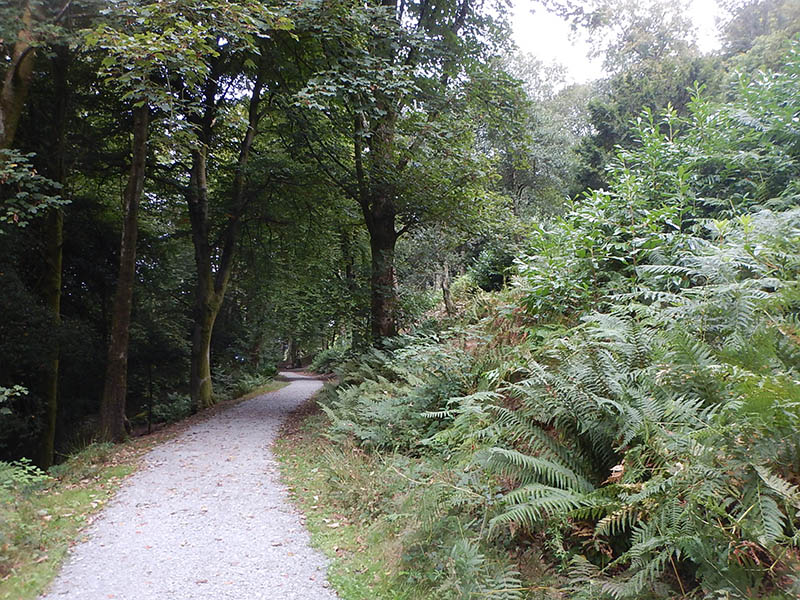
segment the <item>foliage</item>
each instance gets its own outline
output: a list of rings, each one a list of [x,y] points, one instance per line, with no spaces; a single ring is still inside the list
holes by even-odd
[[[285,430],[275,447],[294,497],[300,501],[315,543],[319,544],[334,559],[328,578],[343,597],[401,599],[445,598],[455,600],[495,597],[511,599],[526,597],[514,567],[505,556],[479,541],[473,517],[457,499],[469,495],[478,506],[485,505],[482,496],[465,491],[462,469],[394,453],[374,454],[320,439],[328,422],[318,414],[313,414],[301,424]]]
[[[37,173],[32,163],[33,154],[25,154],[9,149],[0,149],[0,234],[10,225],[25,227],[33,217],[46,213],[49,208],[61,206],[67,203],[59,194],[60,184]]]
[[[324,374],[333,373],[334,368],[344,361],[348,356],[349,348],[341,345],[337,345],[323,350],[316,354],[313,360],[309,366],[310,371]]]
[[[15,489],[26,492],[36,486],[40,486],[47,482],[48,478],[47,474],[31,464],[30,460],[22,458],[18,461],[10,462],[0,461],[0,488],[4,488],[8,490]]]
[[[353,436],[364,446],[374,449],[401,449],[407,451],[418,449],[421,442],[434,433],[436,424],[423,416],[425,412],[441,410],[449,398],[460,395],[470,384],[469,375],[463,372],[466,356],[456,348],[444,349],[442,340],[435,334],[420,334],[395,340],[391,346],[384,349],[373,349],[341,367],[336,373],[341,384],[331,391],[321,407],[332,420],[330,435],[335,439],[343,440]]]
[[[611,188],[587,194],[562,217],[535,227],[519,260],[513,287],[482,308],[485,317],[465,331],[440,333],[437,352],[447,356],[460,338],[466,351],[435,376],[463,381],[458,394],[443,399],[428,391],[429,437],[417,446],[408,442],[422,432],[412,405],[430,382],[407,366],[437,350],[410,346],[400,369],[393,354],[372,354],[344,373],[342,390],[326,406],[335,440],[346,436],[370,451],[398,450],[422,458],[434,471],[416,497],[416,514],[428,517],[426,543],[410,557],[419,563],[425,551],[440,557],[456,527],[468,521],[451,564],[476,565],[488,539],[495,547],[542,548],[569,578],[562,591],[575,598],[711,598],[792,597],[798,594],[800,559],[800,449],[796,440],[800,424],[798,307],[800,300],[800,209],[796,208],[794,128],[786,119],[796,112],[796,50],[791,50],[784,71],[744,80],[730,103],[714,104],[697,92],[685,118],[669,109],[658,119],[646,111],[632,133],[638,146],[620,150],[609,174]],[[464,475],[446,485],[450,468]],[[434,509],[423,501],[427,493],[437,498]],[[430,563],[420,577],[432,578]]]
[[[191,399],[187,394],[169,393],[166,400],[167,401],[155,403],[152,408],[152,415],[155,422],[173,423],[181,420],[192,414],[193,408]]]

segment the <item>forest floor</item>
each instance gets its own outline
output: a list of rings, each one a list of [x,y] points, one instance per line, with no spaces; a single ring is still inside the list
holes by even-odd
[[[291,505],[270,448],[284,419],[323,385],[319,380],[296,373],[282,373],[292,382],[288,387],[226,408],[208,419],[192,425],[176,437],[156,447],[144,457],[144,466],[129,479],[73,549],[62,571],[43,598],[64,600],[273,599],[336,599],[326,580],[326,559],[311,548],[302,517]]]

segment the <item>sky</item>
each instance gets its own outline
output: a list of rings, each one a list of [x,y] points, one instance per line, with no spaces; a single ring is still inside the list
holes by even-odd
[[[567,83],[582,83],[602,76],[601,59],[589,60],[587,54],[589,49],[585,40],[571,33],[568,24],[560,18],[537,6],[537,2],[530,0],[515,0],[513,24],[515,41],[523,52],[530,53],[546,63],[558,62],[567,68]],[[690,15],[698,30],[698,45],[702,51],[707,52],[715,49],[719,44],[716,34],[714,18],[720,13],[715,0],[690,0]]]

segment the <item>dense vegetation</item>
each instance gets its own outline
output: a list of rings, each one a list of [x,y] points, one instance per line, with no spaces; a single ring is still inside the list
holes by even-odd
[[[53,2],[21,0],[0,8],[0,315],[0,459],[29,457],[44,468],[93,439],[122,440],[135,425],[181,417],[263,383],[281,362],[336,370],[339,379],[322,400],[334,449],[319,458],[336,500],[393,542],[397,559],[389,571],[393,589],[448,598],[792,598],[800,594],[800,187],[800,40],[800,5],[794,0],[726,1],[720,52],[704,56],[696,49],[681,3],[549,0],[542,3],[590,33],[606,60],[608,77],[592,84],[564,86],[561,71],[510,49],[505,7],[471,0],[289,3],[130,0]],[[2,464],[2,489],[45,476],[25,461]]]

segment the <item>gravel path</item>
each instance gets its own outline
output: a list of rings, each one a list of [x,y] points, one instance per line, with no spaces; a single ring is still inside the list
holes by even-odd
[[[246,600],[336,600],[326,581],[326,559],[309,546],[309,537],[297,512],[291,507],[270,448],[284,417],[323,385],[317,380],[294,373],[283,373],[293,382],[283,389],[240,403],[198,424],[147,454],[143,468],[128,480],[85,534],[88,539],[74,547],[63,569],[44,598],[51,600],[221,600],[225,599]]]

